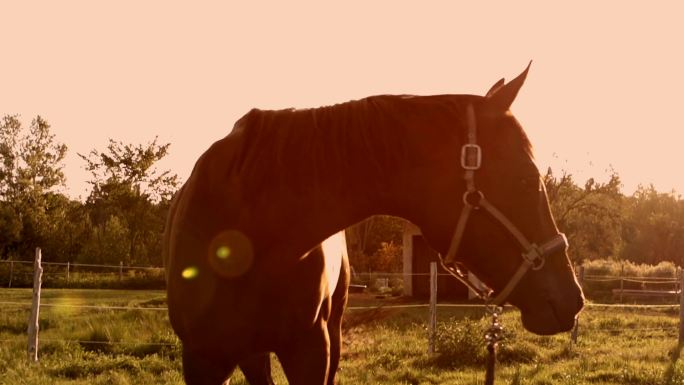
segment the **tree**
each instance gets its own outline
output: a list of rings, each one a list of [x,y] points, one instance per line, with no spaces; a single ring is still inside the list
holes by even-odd
[[[17,115],[7,115],[2,120],[0,127],[0,153],[2,160],[0,167],[0,197],[2,201],[2,215],[10,219],[3,221],[2,228],[10,235],[3,238],[0,247],[3,251],[21,255],[30,254],[33,247],[45,245],[50,230],[58,225],[50,217],[58,208],[51,205],[50,196],[57,194],[59,188],[64,187],[65,179],[63,172],[63,162],[67,149],[66,145],[56,142],[55,137],[50,131],[50,124],[40,116],[33,119],[27,133],[23,133],[22,125]]]
[[[350,262],[357,271],[377,270],[375,271],[401,270],[401,254],[402,235],[405,221],[400,218],[383,215],[376,215],[368,218],[348,228],[346,232],[349,250]]]
[[[155,166],[157,162],[164,158],[168,153],[170,143],[158,145],[156,136],[154,140],[144,145],[140,144],[135,146],[110,139],[107,148],[107,152],[100,152],[94,149],[87,156],[78,154],[86,163],[86,170],[92,173],[93,179],[89,182],[95,190],[106,190],[108,185],[123,185],[135,190],[137,194],[143,196],[151,202],[158,202],[171,199],[179,184],[178,176],[168,170],[160,172]]]
[[[93,174],[91,181],[92,189],[87,201],[89,216],[92,223],[96,228],[91,241],[96,242],[99,246],[91,248],[106,247],[114,236],[127,246],[124,255],[119,256],[127,263],[158,263],[161,244],[160,238],[170,200],[179,183],[177,176],[169,171],[158,171],[154,165],[167,155],[170,144],[158,145],[156,137],[152,142],[142,145],[132,145],[110,140],[105,153],[93,149],[88,156],[78,154],[86,163],[85,168]],[[121,228],[126,230],[125,243],[121,236]]]
[[[91,228],[91,224],[84,206],[82,202],[75,200],[71,200],[63,194],[57,194],[51,193],[46,196],[47,202],[47,208],[46,212],[49,219],[49,225],[44,231],[45,236],[41,246],[52,261],[62,262],[73,261],[81,252],[89,236]]]
[[[2,161],[0,164],[0,198],[5,201],[11,199],[16,185],[16,176],[18,165],[19,152],[18,150],[19,136],[21,132],[21,123],[16,115],[5,115],[0,123],[0,156]]]
[[[612,172],[608,181],[604,183],[597,182],[592,178],[588,179],[582,187],[578,186],[573,179],[572,175],[563,170],[561,177],[556,177],[550,167],[543,178],[552,212],[560,230],[567,234],[570,245],[569,255],[573,261],[580,261],[586,259],[616,257],[622,246],[621,230],[622,222],[622,207],[624,197],[620,191],[621,182],[617,173]]]
[[[16,175],[19,155],[18,150],[19,137],[21,130],[21,124],[17,115],[6,115],[0,122],[0,217],[0,256],[7,257],[16,246],[20,238],[23,226],[16,206],[14,200],[16,185]]]
[[[623,237],[626,241],[621,257],[637,262],[654,264],[664,261],[670,261],[680,265],[684,263],[683,257],[684,243],[684,201],[673,193],[658,193],[652,185],[648,187],[640,186],[634,194],[629,198],[624,221]]]
[[[10,257],[11,255],[16,248],[21,238],[21,232],[23,227],[20,219],[14,207],[9,203],[4,201],[0,201],[0,258]]]

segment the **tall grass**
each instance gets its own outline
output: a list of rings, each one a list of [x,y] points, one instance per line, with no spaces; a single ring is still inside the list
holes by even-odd
[[[59,307],[48,307],[41,310],[40,362],[37,366],[27,362],[25,348],[28,307],[0,305],[0,384],[67,384],[72,385],[103,384],[182,384],[180,345],[169,326],[166,312],[149,310],[117,310]],[[591,307],[581,315],[578,345],[572,345],[567,334],[545,337],[523,331],[517,310],[508,309],[501,317],[506,337],[499,350],[497,384],[591,384],[602,385],[625,384],[679,384],[684,382],[684,369],[677,347],[678,318],[676,309],[632,309]],[[347,312],[345,316],[342,366],[339,373],[340,385],[373,384],[377,385],[418,384],[479,384],[483,383],[484,333],[488,323],[481,308],[439,308],[439,338],[437,354],[427,355],[426,308],[360,310]],[[158,291],[68,290],[45,289],[43,296],[46,303],[70,305],[100,305],[150,307],[163,306],[164,294]],[[31,296],[30,290],[2,289],[0,295],[5,301],[27,303]],[[282,371],[274,358],[276,382],[281,385],[287,383]],[[230,385],[245,385],[244,379],[238,371]],[[359,300],[352,297],[352,306]]]

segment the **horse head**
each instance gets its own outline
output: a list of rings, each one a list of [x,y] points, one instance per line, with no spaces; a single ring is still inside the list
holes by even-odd
[[[498,81],[484,97],[469,96],[460,102],[462,115],[459,123],[465,134],[454,135],[433,145],[443,147],[430,155],[439,161],[421,170],[421,176],[416,176],[423,191],[429,191],[429,196],[416,194],[425,200],[417,222],[426,238],[443,256],[447,265],[459,263],[474,273],[491,288],[496,302],[509,302],[521,310],[523,326],[536,334],[551,334],[571,329],[576,316],[583,306],[583,296],[569,261],[565,237],[558,231],[551,212],[544,184],[533,157],[532,148],[521,126],[509,109],[526,78],[529,67],[510,83]]]

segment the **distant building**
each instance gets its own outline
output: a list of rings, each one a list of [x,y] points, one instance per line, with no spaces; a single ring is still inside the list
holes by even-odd
[[[430,292],[430,262],[439,262],[438,253],[429,247],[422,235],[419,228],[411,223],[407,222],[403,235],[403,283],[404,295],[424,299],[429,298]],[[439,300],[464,300],[476,297],[468,288],[456,279],[448,274],[438,263],[438,289],[437,291]],[[469,273],[469,279],[478,285],[479,281],[474,275]]]

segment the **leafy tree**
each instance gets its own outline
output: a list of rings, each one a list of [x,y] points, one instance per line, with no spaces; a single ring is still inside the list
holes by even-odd
[[[402,256],[402,248],[401,243],[395,243],[393,240],[388,242],[381,242],[379,248],[372,254],[372,262],[373,270],[384,272],[401,272],[403,263]]]
[[[0,257],[7,257],[17,245],[20,239],[23,226],[21,219],[14,201],[16,186],[16,175],[19,155],[18,150],[19,136],[21,132],[21,123],[16,115],[8,115],[3,117],[0,123]]]
[[[623,237],[626,241],[621,257],[632,261],[653,264],[665,261],[670,261],[680,265],[684,264],[683,256],[684,244],[684,201],[673,193],[658,193],[652,185],[648,187],[640,186],[633,196],[629,198],[624,223]]]
[[[380,271],[397,271],[401,270],[402,242],[402,235],[405,221],[400,218],[389,216],[380,215],[370,217],[350,227],[346,231],[350,257],[350,262],[358,272],[371,270]]]
[[[552,212],[560,230],[567,234],[571,247],[569,251],[572,261],[579,261],[586,259],[613,257],[617,255],[622,245],[621,231],[622,221],[622,209],[624,197],[620,191],[621,182],[617,173],[613,172],[607,182],[603,183],[596,182],[593,178],[588,179],[583,186],[578,186],[573,179],[572,175],[564,171],[557,178],[549,168],[543,179],[545,184]]]
[[[91,172],[93,179],[89,182],[98,193],[107,194],[108,185],[119,185],[128,187],[151,202],[157,202],[171,199],[179,184],[178,176],[168,170],[160,171],[154,165],[167,155],[170,143],[159,145],[156,138],[147,144],[131,145],[110,139],[105,153],[94,149],[87,156],[78,154],[86,163],[86,170]]]
[[[0,169],[0,196],[3,202],[2,215],[10,219],[3,221],[2,228],[10,235],[2,238],[3,243],[0,247],[3,251],[21,255],[30,254],[33,247],[45,245],[51,227],[57,224],[50,218],[57,208],[51,205],[51,197],[58,193],[58,189],[64,186],[63,162],[67,149],[66,145],[56,142],[55,137],[50,131],[50,124],[40,116],[32,120],[28,132],[24,133],[21,123],[17,115],[7,115],[2,120],[0,127],[0,154],[2,158]]]
[[[21,123],[16,115],[5,115],[0,123],[0,155],[1,159],[0,168],[0,197],[6,201],[12,198],[16,184],[16,174],[18,166],[19,151],[18,150],[19,136],[21,132]]]
[[[64,186],[66,179],[63,172],[63,161],[67,151],[66,145],[55,142],[55,136],[50,133],[50,124],[38,115],[32,122],[28,134],[23,137],[19,145],[19,153],[21,160],[17,169],[17,182],[22,193],[29,193],[37,196],[47,192],[53,192],[56,188]]]
[[[157,264],[161,246],[160,239],[169,202],[179,183],[177,176],[169,171],[158,171],[154,165],[167,155],[170,144],[158,145],[156,137],[152,142],[142,145],[132,145],[110,140],[105,152],[94,150],[87,156],[78,154],[87,163],[85,168],[93,174],[91,181],[92,189],[87,201],[88,212],[92,223],[96,228],[91,241],[97,243],[97,247],[107,247],[108,240],[115,237],[126,246],[126,252],[120,256],[127,264],[136,263],[150,263]],[[126,229],[126,238],[121,238],[120,228]]]
[[[82,201],[72,200],[61,194],[54,194],[52,193],[47,195],[47,215],[50,219],[47,227],[43,230],[45,233],[45,238],[41,246],[52,261],[63,262],[74,261],[80,253],[89,236],[90,229],[91,225]]]
[[[20,218],[12,204],[4,201],[0,201],[0,258],[10,257],[11,255],[16,248],[21,238],[21,232],[23,227]]]
[[[81,250],[79,260],[97,264],[116,264],[129,252],[128,247],[128,229],[126,226],[126,221],[119,216],[113,215],[106,220],[103,224],[91,228],[91,241],[86,243]]]

